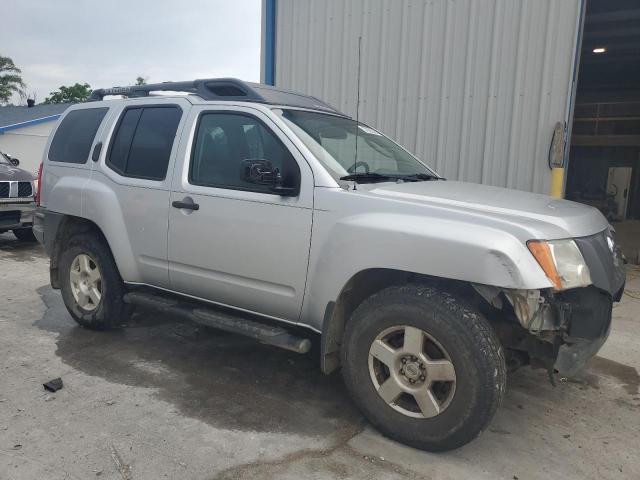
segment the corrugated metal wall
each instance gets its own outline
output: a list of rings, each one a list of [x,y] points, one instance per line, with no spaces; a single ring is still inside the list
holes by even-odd
[[[362,35],[361,90],[360,119],[385,132],[427,162],[445,177],[546,193],[549,188],[548,150],[555,122],[566,120],[571,83],[581,0],[277,0],[275,85],[313,94],[355,117],[358,36]]]

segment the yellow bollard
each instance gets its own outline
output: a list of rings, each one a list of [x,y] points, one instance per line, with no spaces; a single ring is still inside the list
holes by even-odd
[[[565,168],[553,168],[551,174],[551,182],[550,195],[556,198],[563,198],[564,169]]]

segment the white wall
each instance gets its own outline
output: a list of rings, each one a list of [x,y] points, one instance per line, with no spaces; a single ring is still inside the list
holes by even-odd
[[[547,155],[555,122],[567,120],[580,13],[581,0],[278,0],[276,28],[276,85],[314,95],[355,117],[358,36],[362,35],[361,92],[360,119],[385,132],[419,156],[445,177],[546,193],[550,182]]]
[[[49,134],[56,125],[56,119],[38,124],[9,131],[0,134],[0,151],[7,153],[14,157],[18,158],[20,162],[19,168],[37,174],[40,162],[41,162]]]

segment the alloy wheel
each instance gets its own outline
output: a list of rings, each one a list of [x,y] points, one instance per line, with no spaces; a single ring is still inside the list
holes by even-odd
[[[70,273],[70,281],[71,291],[76,302],[81,308],[88,311],[92,311],[96,309],[100,303],[102,296],[102,276],[99,268],[95,261],[88,255],[83,253],[76,256],[71,264]]]
[[[454,366],[447,352],[438,341],[426,332],[414,326],[399,325],[386,329],[379,334],[372,343],[369,352],[369,370],[372,381],[379,395],[388,405],[404,415],[416,418],[429,418],[437,416],[448,407],[455,393],[456,383],[456,375]]]

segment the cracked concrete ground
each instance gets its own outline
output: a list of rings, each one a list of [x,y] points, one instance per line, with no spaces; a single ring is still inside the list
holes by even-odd
[[[555,389],[547,382],[545,373],[525,368],[510,376],[506,400],[490,427],[480,438],[459,450],[443,454],[427,454],[390,441],[369,427],[349,400],[338,375],[326,377],[319,372],[317,355],[302,356],[257,344],[251,340],[150,315],[138,315],[131,327],[120,331],[96,333],[77,327],[65,310],[58,292],[48,287],[48,261],[38,246],[18,244],[11,234],[0,235],[0,332],[0,480],[45,479],[204,479],[499,479],[640,479],[640,433],[640,269],[630,270],[628,288],[622,303],[615,307],[613,332],[604,348],[580,376],[562,381]],[[44,392],[42,382],[62,376],[65,388],[53,394]]]

